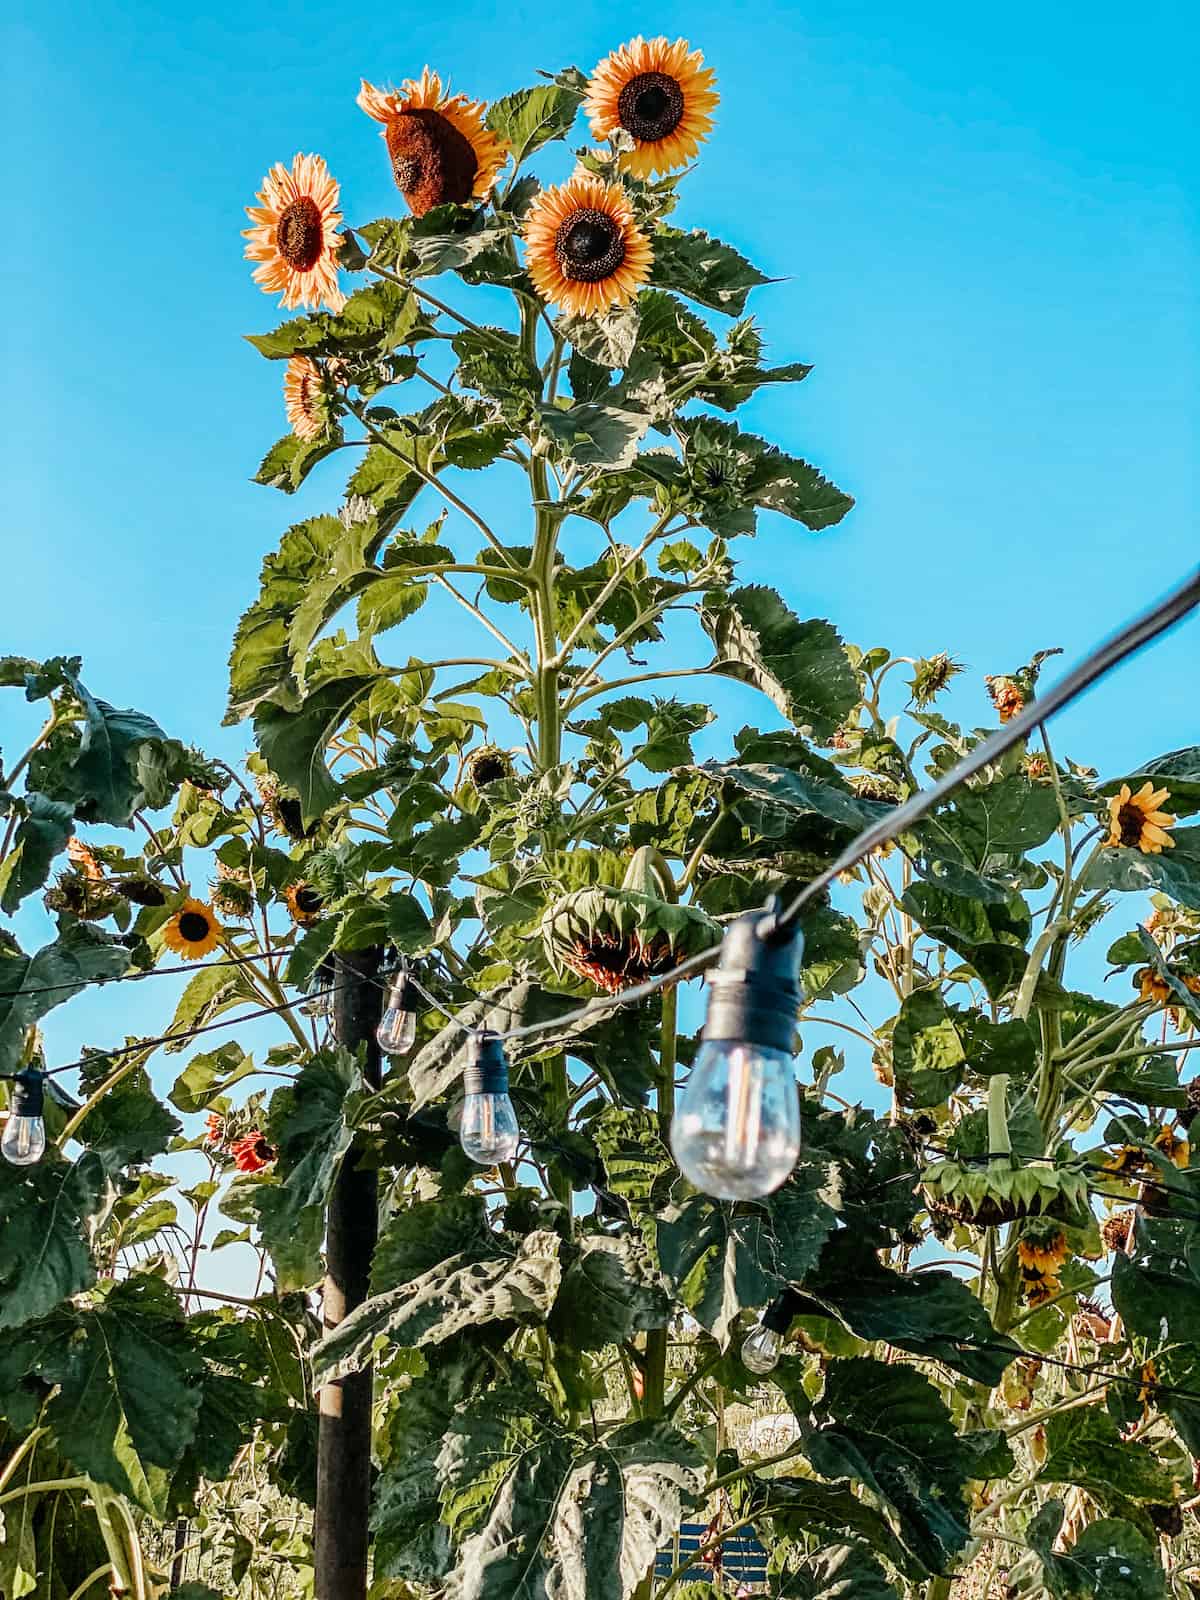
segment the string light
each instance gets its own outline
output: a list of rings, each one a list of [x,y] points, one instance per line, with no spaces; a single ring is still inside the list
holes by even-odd
[[[741,1360],[748,1370],[756,1375],[766,1376],[776,1369],[784,1340],[794,1315],[796,1300],[793,1290],[787,1289],[770,1303],[762,1314],[759,1322],[746,1337],[741,1348]]]
[[[766,1195],[784,1183],[795,1165],[801,1142],[799,1098],[793,1067],[796,1020],[802,996],[798,971],[804,942],[797,929],[783,926],[774,910],[745,914],[730,925],[722,943],[719,964],[710,979],[711,992],[701,1048],[671,1125],[671,1145],[681,1171],[698,1189],[719,1199],[750,1199]]]
[[[402,968],[391,980],[385,1008],[376,1031],[376,1041],[381,1051],[392,1058],[405,1058],[411,1051],[416,1041],[417,1032],[418,997],[406,971]]]
[[[0,1142],[0,1154],[13,1166],[33,1166],[42,1158],[46,1148],[46,1132],[43,1118],[45,1074],[37,1068],[26,1068],[14,1076],[8,1115]]]
[[[499,1033],[487,1031],[475,1035],[471,1041],[463,1081],[465,1094],[460,1125],[460,1141],[464,1151],[473,1162],[488,1167],[511,1161],[517,1153],[520,1129],[509,1093],[508,1065]]]

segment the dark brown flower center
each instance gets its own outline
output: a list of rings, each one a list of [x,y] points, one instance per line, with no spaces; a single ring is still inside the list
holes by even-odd
[[[192,911],[185,911],[180,916],[178,926],[180,936],[187,942],[199,943],[205,940],[210,931],[210,924],[207,918],[203,914]]]
[[[616,220],[607,213],[589,208],[583,208],[567,217],[557,231],[554,243],[555,254],[564,276],[569,280],[588,283],[602,282],[617,271],[625,259],[626,245],[623,232]]]
[[[471,774],[472,780],[476,787],[482,787],[499,780],[507,776],[507,766],[502,758],[494,753],[483,756],[474,763]]]
[[[679,82],[661,72],[646,72],[632,79],[621,91],[618,101],[618,118],[621,126],[636,139],[643,142],[657,142],[669,136],[678,126],[684,114],[684,97]]]
[[[470,200],[478,170],[478,160],[471,142],[440,113],[429,108],[413,108],[387,123],[386,140],[396,183],[416,216],[421,216],[437,205],[447,203],[463,204]]]
[[[290,204],[283,213],[277,225],[276,246],[281,256],[293,270],[303,272],[311,270],[320,258],[324,241],[322,218],[319,210],[312,197],[302,196]]]
[[[306,915],[314,914],[320,910],[323,904],[323,897],[313,887],[305,886],[297,890],[295,897],[295,903],[299,911]]]
[[[1118,824],[1120,843],[1126,847],[1136,847],[1141,839],[1145,819],[1141,809],[1131,804],[1126,804],[1118,811]]]

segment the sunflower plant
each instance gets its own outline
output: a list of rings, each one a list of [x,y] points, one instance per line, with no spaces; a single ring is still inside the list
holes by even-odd
[[[715,76],[686,41],[634,39],[586,74],[571,67],[487,107],[434,74],[359,91],[401,198],[400,216],[345,225],[339,186],[317,155],[271,169],[246,236],[258,283],[300,314],[250,342],[283,368],[285,432],[257,474],[284,494],[328,492],[332,507],[286,529],[233,640],[229,719],[253,731],[245,770],[216,765],[86,694],[71,663],[8,663],[3,681],[52,700],[51,725],[5,775],[4,908],[40,891],[58,929],[50,956],[5,949],[4,1071],[34,1058],[43,985],[196,960],[166,1033],[191,1051],[163,1106],[146,1070],[159,1042],[88,1058],[75,1104],[53,1105],[47,1163],[0,1174],[0,1400],[6,1419],[0,1574],[17,1593],[69,1594],[97,1570],[130,1594],[187,1576],[223,1595],[309,1592],[317,1386],[375,1363],[370,1589],[375,1596],[537,1600],[549,1594],[714,1600],[726,1541],[752,1531],[766,1551],[766,1591],[781,1597],[946,1600],[951,1594],[1158,1599],[1191,1594],[1200,1544],[1192,1502],[1200,1445],[1200,1188],[1192,1178],[1190,1054],[1200,1037],[1200,748],[1182,749],[1109,777],[1037,743],[1018,745],[805,911],[797,1036],[804,1143],[794,1170],[775,1192],[730,1205],[692,1189],[670,1154],[673,1109],[696,1052],[702,1005],[674,983],[623,1008],[578,1013],[715,946],[731,919],[801,885],[986,735],[940,710],[961,662],[855,647],[769,586],[738,581],[738,539],[770,538],[786,568],[853,503],[817,469],[733,420],[764,389],[807,379],[807,365],[770,366],[748,297],[770,279],[732,247],[675,221],[684,171],[714,127]],[[378,1089],[327,1026],[322,999],[341,961],[382,949],[437,999]],[[329,1332],[314,1317],[332,1184],[354,1162],[380,1174],[380,1229],[367,1299]],[[511,1163],[474,1167],[456,1137],[468,1047],[461,1026],[524,1032],[507,1043],[521,1142]],[[988,722],[1007,721],[1035,698],[1045,653],[977,686]],[[236,1019],[246,1005],[279,1010],[266,1055],[189,1031]],[[213,1251],[251,1251],[245,1293],[213,1287]],[[565,181],[543,185],[530,163],[588,134]],[[424,611],[457,652],[429,660],[406,645]],[[869,1107],[838,1093],[848,1062],[879,1079]],[[129,856],[94,829],[134,824],[146,847]],[[187,1188],[169,1164],[186,1154],[205,1175]],[[727,731],[713,702],[753,719]],[[1088,975],[1107,951],[1107,996]]]

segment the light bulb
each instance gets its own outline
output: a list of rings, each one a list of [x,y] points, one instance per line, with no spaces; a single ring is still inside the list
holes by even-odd
[[[778,1363],[784,1335],[760,1322],[747,1336],[741,1347],[741,1360],[748,1370],[757,1375],[766,1375],[774,1371]]]
[[[472,1040],[470,1058],[464,1073],[464,1095],[459,1131],[462,1148],[472,1161],[488,1167],[511,1161],[516,1154],[520,1135],[519,1123],[508,1090],[508,1068],[499,1036],[490,1033],[476,1035]]]
[[[799,1102],[790,1054],[750,1044],[708,1040],[701,1048],[672,1124],[671,1141],[676,1161],[687,1178],[700,1190],[719,1199],[749,1199],[769,1194],[786,1181],[795,1164],[801,1141]]]
[[[798,932],[780,927],[773,910],[740,916],[726,931],[719,963],[709,979],[712,988],[702,1045],[672,1121],[671,1146],[680,1170],[700,1190],[719,1199],[750,1199],[769,1194],[785,1182],[795,1164],[801,1141],[799,1097],[791,1060],[799,993],[798,971],[803,942]]]
[[[394,978],[389,991],[386,1007],[376,1031],[376,1040],[381,1051],[391,1057],[404,1057],[412,1050],[417,1038],[417,997],[407,975],[402,972]]]
[[[44,1105],[44,1076],[39,1070],[27,1068],[16,1076],[11,1094],[9,1112],[0,1141],[0,1153],[10,1163],[17,1166],[34,1165],[40,1160],[46,1149],[46,1132],[42,1114]]]

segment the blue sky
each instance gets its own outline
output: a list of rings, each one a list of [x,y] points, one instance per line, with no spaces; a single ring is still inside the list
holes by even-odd
[[[714,138],[686,186],[678,220],[729,240],[780,281],[756,296],[774,359],[814,362],[812,377],[755,405],[752,424],[821,466],[859,501],[844,526],[817,538],[779,520],[738,551],[743,581],[774,581],[800,615],[829,615],[852,641],[920,654],[948,648],[975,669],[955,687],[952,709],[969,721],[987,718],[981,673],[1014,668],[1040,647],[1063,646],[1067,661],[1176,581],[1196,559],[1198,150],[1189,97],[1198,24],[1183,4],[1052,6],[1019,0],[1003,9],[876,0],[808,5],[630,5],[405,7],[359,4],[40,6],[17,0],[0,40],[8,141],[5,358],[6,612],[2,648],[36,656],[79,651],[96,693],[150,711],[171,733],[236,756],[246,730],[221,730],[226,656],[235,618],[254,595],[260,558],[291,519],[337,502],[337,462],[293,502],[248,481],[266,447],[284,430],[279,373],[240,338],[280,320],[242,261],[243,210],[272,162],[317,149],[341,180],[347,220],[364,222],[398,205],[376,128],[354,105],[359,76],[396,81],[430,63],[471,94],[492,99],[572,61],[586,69],[634,32],[686,34],[716,68],[723,99]],[[1200,625],[1194,622],[1097,689],[1061,720],[1057,748],[1112,773],[1195,739]],[[118,1016],[108,995],[58,1014],[51,1042],[74,1053],[89,1018]],[[405,648],[441,655],[437,615],[414,622]],[[151,1028],[164,1013],[140,988],[125,1025]],[[26,725],[8,701],[0,714],[0,740],[11,748]],[[544,168],[558,177],[570,159],[561,151]]]

